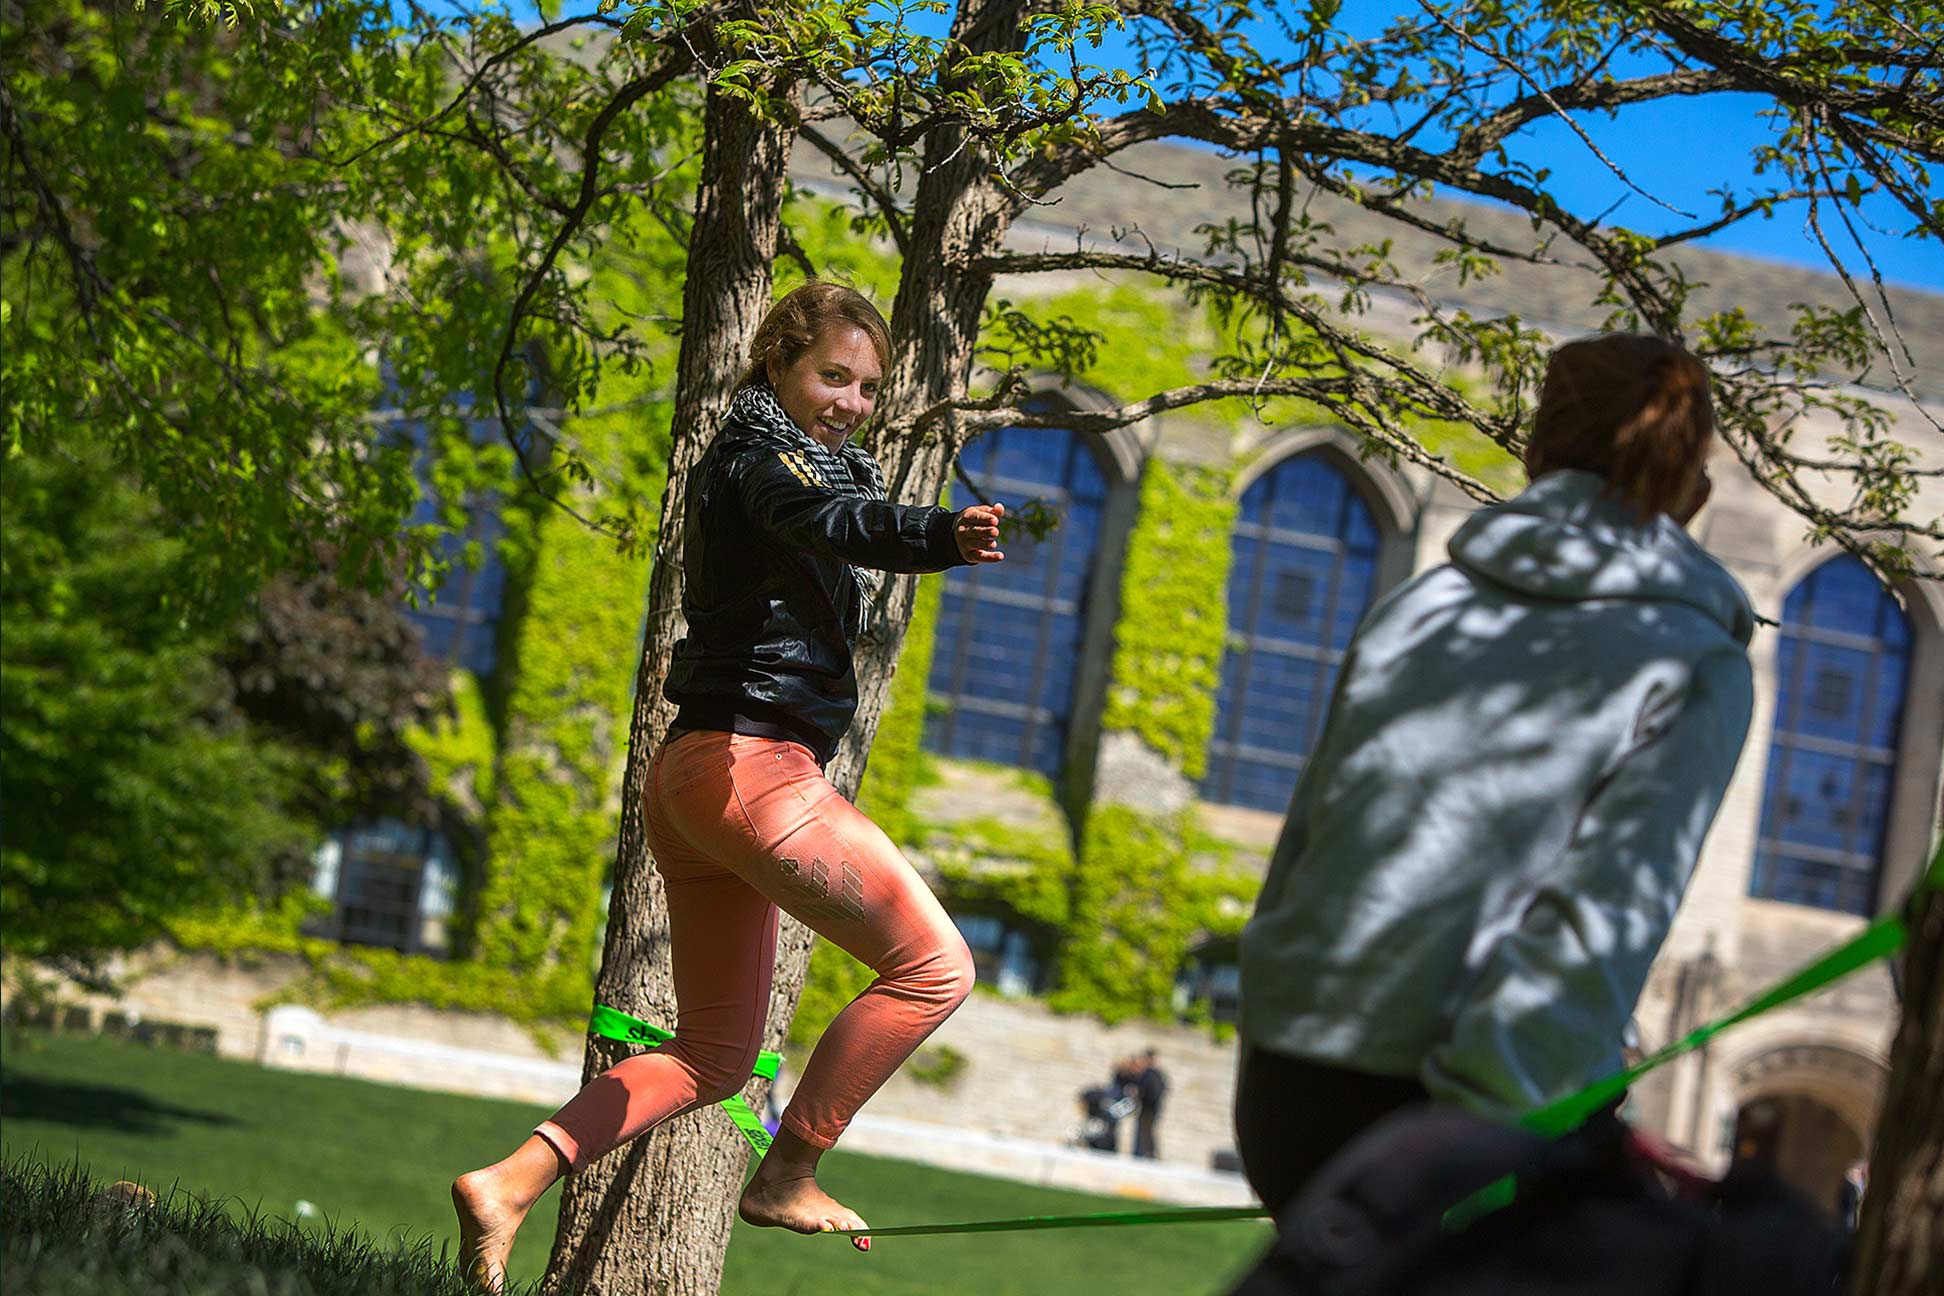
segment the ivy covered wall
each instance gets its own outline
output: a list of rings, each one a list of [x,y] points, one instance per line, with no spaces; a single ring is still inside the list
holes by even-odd
[[[1256,878],[1233,871],[1202,830],[1191,789],[1204,770],[1226,637],[1226,589],[1236,508],[1228,470],[1179,465],[1153,457],[1143,470],[1139,517],[1128,544],[1093,803],[1085,815],[1071,888],[1071,916],[1060,952],[1055,1007],[1116,1020],[1131,1016],[1165,1017],[1172,1012],[1175,975],[1198,940],[1236,930],[1244,901],[1254,895]]]
[[[1133,734],[1189,780],[1198,780],[1205,772],[1206,750],[1215,728],[1215,701],[1227,635],[1226,588],[1232,553],[1231,536],[1238,513],[1231,470],[1172,464],[1155,457],[1143,468],[1138,519],[1128,545],[1103,732]]]
[[[429,726],[409,730],[405,740],[426,764],[429,787],[435,797],[451,804],[462,817],[483,824],[487,808],[494,800],[498,745],[497,734],[488,713],[481,683],[471,672],[462,668],[454,671],[450,680],[451,713],[434,720]]]
[[[895,843],[916,841],[920,826],[912,820],[912,792],[926,777],[928,758],[921,745],[927,710],[927,681],[930,672],[937,620],[942,604],[945,576],[939,573],[920,576],[903,647],[872,746],[857,799],[858,808],[878,824]]]
[[[470,947],[473,959],[530,977],[567,1016],[584,1010],[591,997],[590,955],[598,936],[602,881],[614,855],[618,755],[626,742],[629,695],[645,602],[649,566],[645,554],[631,556],[563,510],[541,504],[508,518],[508,544],[521,577],[520,613],[507,638],[504,666],[506,723],[501,738],[496,794],[488,812],[486,860]],[[611,431],[581,425],[579,443],[584,456],[627,478]]]

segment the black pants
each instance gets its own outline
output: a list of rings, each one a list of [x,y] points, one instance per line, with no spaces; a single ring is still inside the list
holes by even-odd
[[[1278,1217],[1305,1182],[1357,1134],[1402,1107],[1430,1099],[1416,1078],[1377,1075],[1315,1063],[1250,1046],[1241,1059],[1235,1110],[1238,1149],[1246,1178],[1266,1206]]]

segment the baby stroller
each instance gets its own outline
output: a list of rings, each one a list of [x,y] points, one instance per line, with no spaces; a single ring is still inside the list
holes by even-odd
[[[1114,1152],[1118,1150],[1118,1124],[1135,1111],[1136,1101],[1132,1094],[1121,1088],[1109,1086],[1097,1086],[1082,1090],[1078,1096],[1083,1117],[1076,1138],[1079,1145],[1095,1150]]]

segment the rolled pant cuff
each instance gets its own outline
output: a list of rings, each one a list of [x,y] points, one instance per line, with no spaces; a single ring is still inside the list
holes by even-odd
[[[552,1121],[546,1121],[537,1126],[533,1132],[551,1145],[558,1155],[569,1164],[570,1172],[576,1172],[583,1168],[580,1149],[576,1140],[563,1129]]]
[[[820,1149],[827,1150],[835,1146],[838,1136],[818,1133],[786,1111],[781,1118],[780,1124],[805,1142]]]

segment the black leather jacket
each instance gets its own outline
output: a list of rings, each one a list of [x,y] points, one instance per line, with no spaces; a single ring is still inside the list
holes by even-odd
[[[689,633],[677,645],[663,691],[681,709],[674,725],[796,740],[826,764],[853,718],[858,700],[852,646],[864,619],[864,597],[852,566],[892,572],[934,572],[962,563],[953,534],[955,512],[944,508],[906,506],[856,496],[826,484],[800,450],[800,443],[762,426],[731,419],[689,473],[684,520],[686,578],[683,607]]]

